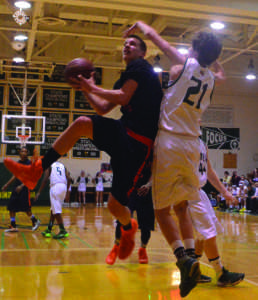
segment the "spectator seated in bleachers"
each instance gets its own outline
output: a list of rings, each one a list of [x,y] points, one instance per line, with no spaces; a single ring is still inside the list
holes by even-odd
[[[224,178],[223,176],[222,182],[227,184],[228,186],[231,182],[231,176],[230,176],[228,171],[225,171],[224,174]]]
[[[225,210],[228,209],[228,204],[227,206],[226,199],[220,194],[218,194],[217,197],[217,201],[219,209],[219,210],[223,211],[227,211]],[[224,186],[228,189],[228,184],[225,182],[223,182]]]
[[[246,202],[246,208],[248,212],[257,213],[258,213],[258,183],[254,184],[256,185],[248,185],[247,197]]]
[[[258,183],[258,168],[254,169],[254,171],[252,173],[252,182],[256,183],[257,181]]]
[[[239,185],[240,180],[241,180],[240,176],[237,175],[237,171],[233,171],[231,179],[231,186],[235,186],[238,187]]]

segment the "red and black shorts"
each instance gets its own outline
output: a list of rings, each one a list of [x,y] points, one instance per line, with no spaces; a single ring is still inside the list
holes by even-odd
[[[128,200],[130,195],[137,186],[138,181],[140,178],[147,161],[151,154],[153,142],[151,139],[141,136],[124,127],[120,120],[116,120],[95,115],[91,117],[93,124],[93,143],[99,150],[104,151],[111,157],[111,165],[113,173],[113,179],[111,193],[122,205],[127,205]]]

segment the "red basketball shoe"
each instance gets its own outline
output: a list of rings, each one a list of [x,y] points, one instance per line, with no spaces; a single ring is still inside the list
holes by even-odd
[[[138,228],[138,224],[136,220],[135,219],[131,219],[131,224],[132,228],[129,230],[124,230],[122,226],[121,225],[121,230],[122,236],[121,236],[119,252],[118,253],[118,257],[121,259],[126,259],[132,252],[134,248],[135,244],[134,238]]]
[[[107,264],[112,265],[114,264],[118,255],[119,249],[119,245],[115,244],[110,252],[106,258],[106,260],[105,260]]]
[[[138,253],[139,263],[142,264],[148,264],[148,258],[146,248],[141,247],[141,249],[140,247]]]
[[[16,162],[9,158],[5,158],[7,159],[4,159],[4,164],[9,171],[18,179],[22,182],[23,182],[25,186],[32,190],[36,187],[38,181],[42,175],[43,173],[42,164],[42,160],[40,159],[36,159],[33,161],[32,159],[32,164],[30,165],[24,165],[20,163]]]

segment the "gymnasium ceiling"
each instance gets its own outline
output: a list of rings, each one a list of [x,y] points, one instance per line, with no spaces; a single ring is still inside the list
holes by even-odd
[[[123,43],[122,32],[137,20],[142,20],[152,26],[167,40],[174,46],[184,45],[189,46],[194,32],[201,30],[211,30],[208,25],[212,21],[219,20],[225,22],[226,28],[217,33],[223,41],[224,49],[220,60],[223,64],[229,77],[242,79],[247,71],[249,61],[252,57],[257,74],[258,72],[258,0],[197,0],[193,1],[187,0],[174,1],[166,0],[83,0],[30,0],[32,7],[24,11],[29,18],[28,22],[21,26],[16,23],[12,16],[16,9],[13,0],[0,0],[0,58],[1,70],[11,64],[11,59],[16,55],[23,55],[26,61],[41,67],[48,72],[54,64],[65,64],[70,60],[76,57],[85,56],[94,62],[95,66],[106,68],[123,69],[123,65],[121,53]],[[20,51],[14,50],[13,41],[15,33],[24,33],[28,35],[28,39],[24,48]],[[148,53],[147,58],[151,63],[157,54],[162,54],[148,41]],[[165,69],[168,69],[167,60],[161,55],[161,63]],[[257,79],[250,93],[258,94]]]

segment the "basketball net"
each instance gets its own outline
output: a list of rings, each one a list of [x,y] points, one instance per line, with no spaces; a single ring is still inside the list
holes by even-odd
[[[22,147],[25,146],[26,146],[27,140],[28,140],[30,136],[28,135],[18,135],[19,140]]]

